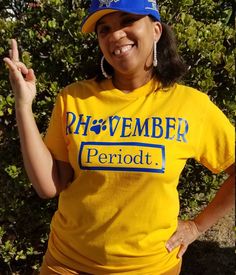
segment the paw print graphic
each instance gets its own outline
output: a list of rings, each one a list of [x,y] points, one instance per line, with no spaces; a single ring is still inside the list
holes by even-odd
[[[107,128],[108,127],[104,124],[107,122],[102,119],[98,120],[94,120],[93,122],[93,126],[89,129],[94,132],[98,135],[101,131],[105,131]]]

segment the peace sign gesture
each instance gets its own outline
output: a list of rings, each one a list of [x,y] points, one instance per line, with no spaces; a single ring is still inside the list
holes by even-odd
[[[15,100],[16,108],[21,108],[25,106],[31,106],[34,98],[36,94],[36,79],[34,73],[32,69],[28,69],[19,59],[19,53],[16,40],[12,38],[11,43],[11,48],[9,51],[9,57],[4,58],[4,62],[5,62],[9,69],[9,77],[13,91],[15,96]]]

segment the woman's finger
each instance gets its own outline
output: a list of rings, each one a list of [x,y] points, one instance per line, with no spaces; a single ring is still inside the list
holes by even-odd
[[[7,65],[11,71],[13,71],[17,70],[24,74],[24,75],[28,74],[28,70],[29,71],[25,64],[21,62],[14,62],[9,58],[4,58],[4,61]]]
[[[13,50],[9,49],[9,58],[12,59],[12,51]]]
[[[183,242],[184,240],[182,235],[181,235],[177,232],[167,241],[166,246],[167,250],[170,252],[174,249],[178,247],[182,244],[183,244]]]
[[[14,72],[15,71],[19,71],[15,63],[9,58],[5,58],[3,59],[5,63],[8,67],[10,70],[10,71]]]
[[[11,42],[11,46],[12,54],[11,58],[14,62],[18,62],[19,60],[19,53],[17,43],[18,42],[14,39],[12,39]]]
[[[179,220],[178,222],[178,226],[176,231],[167,242],[166,245],[167,250],[170,252],[174,249],[180,246],[180,251],[179,249],[178,257],[182,257],[182,256],[185,252],[189,244],[190,244],[194,241],[199,237],[200,233],[197,228],[196,224],[192,221],[188,220],[189,221],[183,221]]]
[[[9,51],[9,57],[11,61],[12,62],[16,65],[17,69],[23,73],[24,75],[28,74],[28,69],[25,64],[19,61],[19,53],[18,49],[17,42],[15,39],[11,39],[11,49]],[[4,61],[9,65],[9,67],[13,69],[13,67],[9,60],[6,60],[8,61]]]
[[[36,79],[33,69],[29,69],[28,72],[28,73],[25,78],[25,80],[31,82],[35,82],[36,80]]]
[[[21,81],[25,81],[24,80],[23,76],[19,68],[17,68],[17,67],[14,63],[14,62],[10,61],[12,60],[8,58],[4,58],[4,61],[9,69],[10,73],[9,74],[9,78],[12,85],[12,87],[16,85],[14,84],[21,83],[23,82]]]
[[[21,62],[16,62],[15,65],[17,66],[18,70],[20,70],[24,75],[28,74],[28,70],[29,71],[25,64]]]
[[[182,257],[186,251],[188,247],[189,246],[187,246],[183,244],[180,246],[180,248],[177,256],[178,258],[182,258]]]

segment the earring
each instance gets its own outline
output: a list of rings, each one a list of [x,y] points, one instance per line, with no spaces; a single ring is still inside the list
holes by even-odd
[[[154,41],[154,46],[153,61],[153,67],[157,67],[158,63],[157,58],[157,41]]]
[[[100,65],[102,73],[105,78],[109,79],[112,77],[110,76],[106,73],[106,72],[104,68],[104,63],[105,57],[103,56],[101,60],[101,64]]]

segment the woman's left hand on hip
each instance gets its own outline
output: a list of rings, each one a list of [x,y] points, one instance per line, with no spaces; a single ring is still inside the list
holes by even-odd
[[[178,258],[181,258],[186,251],[188,246],[198,238],[201,234],[198,230],[198,229],[194,221],[189,220],[185,221],[179,220],[178,222],[178,226],[176,231],[167,242],[166,245],[167,250],[170,252],[174,249],[178,247],[180,247],[178,254]]]

